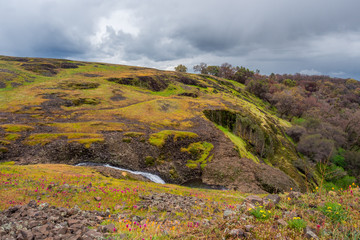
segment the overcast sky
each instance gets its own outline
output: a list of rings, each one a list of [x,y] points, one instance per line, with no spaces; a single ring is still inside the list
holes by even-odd
[[[178,64],[183,64],[192,69],[193,65],[203,62],[213,65],[219,65],[224,62],[259,70],[262,74],[285,73],[323,74],[339,77],[352,77],[360,80],[360,0],[303,0],[299,1],[281,0],[128,0],[0,0],[0,55],[66,58],[78,60],[97,61],[149,67],[171,70]]]

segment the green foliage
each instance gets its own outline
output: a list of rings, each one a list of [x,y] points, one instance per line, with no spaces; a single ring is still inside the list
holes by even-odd
[[[307,224],[305,220],[304,220],[299,217],[294,217],[294,218],[290,220],[287,222],[289,227],[298,231],[300,231],[304,229],[305,227],[306,229]]]
[[[292,123],[298,125],[302,125],[306,120],[306,119],[299,117],[295,117],[292,119]]]
[[[340,148],[336,151],[336,153],[330,158],[331,162],[338,166],[343,167],[343,169],[346,165],[345,159],[344,155],[346,151],[344,150],[346,149]]]
[[[287,86],[289,87],[293,87],[297,85],[296,81],[291,79],[285,79],[283,83]]]
[[[270,218],[273,214],[270,210],[265,210],[263,206],[259,206],[252,209],[248,209],[251,215],[252,215],[258,220],[266,220]]]
[[[330,164],[330,165],[326,167],[325,176],[325,180],[327,181],[324,186],[327,190],[339,189],[341,188],[345,189],[350,185],[355,182],[356,182],[356,178],[348,175],[346,171],[341,167],[337,166],[334,164]],[[323,166],[318,166],[318,168],[323,168]]]
[[[166,141],[166,140],[169,136],[173,136],[173,140],[176,141],[180,138],[180,139],[189,138],[195,138],[199,136],[196,133],[183,131],[168,130],[164,130],[157,133],[151,134],[149,140],[148,140],[150,144],[151,144],[158,147],[163,147]]]
[[[336,186],[340,187],[341,188],[345,189],[350,185],[355,182],[356,182],[356,178],[352,176],[348,176],[348,175],[340,179],[335,181]]]
[[[319,207],[319,210],[333,222],[342,222],[347,220],[348,218],[348,213],[346,209],[345,211],[343,207],[340,203],[330,202],[326,202],[323,207]]]

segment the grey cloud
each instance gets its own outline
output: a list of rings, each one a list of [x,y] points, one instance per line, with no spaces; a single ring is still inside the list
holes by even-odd
[[[243,0],[191,0],[176,1],[156,0],[149,1],[143,0],[104,1],[98,0],[59,1],[31,0],[0,1],[0,54],[64,57],[86,60],[110,61],[140,65],[149,64],[163,69],[181,63],[193,64],[203,61],[212,64],[220,64],[224,62],[261,69],[263,73],[278,72],[319,72],[326,74],[344,72],[343,76],[352,76],[360,78],[360,71],[356,65],[360,58],[360,48],[358,44],[360,37],[359,16],[360,2],[356,0],[320,0],[316,1],[260,0],[247,1]],[[125,20],[110,19],[112,15],[123,14],[125,11],[130,16]],[[135,33],[129,31],[129,24],[136,29]]]

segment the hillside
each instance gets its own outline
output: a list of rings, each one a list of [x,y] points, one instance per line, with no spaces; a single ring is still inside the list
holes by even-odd
[[[133,170],[141,170],[157,174],[168,183],[187,184],[194,181],[217,188],[222,187],[248,192],[258,193],[287,191],[291,188],[304,191],[306,186],[311,188],[316,180],[316,175],[306,183],[305,176],[292,164],[300,158],[291,139],[285,133],[285,128],[292,127],[290,123],[277,117],[269,105],[245,90],[245,85],[238,82],[213,76],[171,72],[152,69],[99,63],[79,62],[66,60],[10,57],[2,56],[0,60],[0,135],[1,161],[11,160],[18,164],[55,163],[76,164],[82,162],[90,162],[106,163]]]
[[[360,220],[359,187],[354,184],[343,190],[326,192],[320,188],[306,194],[292,191],[277,195],[269,195],[265,194],[256,196],[230,190],[213,190],[183,187],[178,185],[167,184],[163,185],[149,182],[134,181],[133,176],[121,171],[117,179],[98,173],[100,169],[56,164],[42,164],[19,166],[11,162],[0,164],[0,239],[144,239],[148,240],[191,239],[330,239],[359,239],[360,233],[359,226]]]

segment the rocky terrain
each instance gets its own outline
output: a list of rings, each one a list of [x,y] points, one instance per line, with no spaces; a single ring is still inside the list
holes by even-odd
[[[95,227],[101,223],[103,218],[108,216],[104,213],[93,211],[82,211],[77,207],[70,209],[51,206],[47,203],[37,204],[35,200],[31,200],[27,205],[14,206],[0,213],[0,237],[5,240],[16,239],[28,240],[37,239],[85,239],[93,239],[102,238],[106,232],[110,233],[114,232],[114,225],[106,225],[93,230],[87,227]]]
[[[321,187],[311,192],[303,193],[291,190],[280,194],[269,194],[253,195],[231,190],[217,190],[185,187],[171,184],[158,184],[136,180],[125,172],[112,173],[115,178],[109,175],[100,167],[79,167],[57,164],[43,164],[20,166],[10,162],[0,165],[0,239],[154,239],[277,239],[357,239],[360,235],[359,223],[360,219],[359,188],[355,183],[342,190],[327,191]]]

